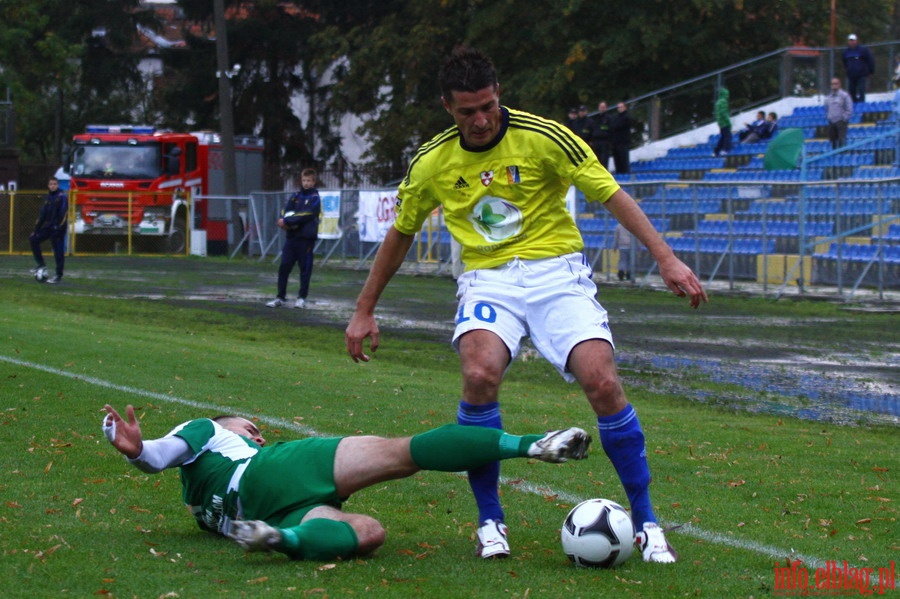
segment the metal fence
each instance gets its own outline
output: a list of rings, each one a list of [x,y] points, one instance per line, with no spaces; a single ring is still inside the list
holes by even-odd
[[[844,47],[792,47],[782,49],[664,88],[628,100],[629,112],[635,123],[632,132],[633,147],[691,130],[714,121],[713,108],[719,87],[726,87],[730,93],[730,108],[733,113],[745,112],[785,97],[812,97],[829,92],[829,80],[835,76],[841,78],[845,75],[841,55]],[[885,42],[867,45],[876,61],[876,72],[868,78],[867,92],[873,93],[894,91],[893,78],[900,51],[900,42]]]
[[[748,282],[765,294],[781,295],[789,288],[800,292],[817,287],[834,287],[840,296],[851,299],[860,287],[881,292],[900,288],[900,176],[892,178],[801,181],[797,170],[794,180],[677,181],[649,180],[623,185],[637,200],[678,256],[708,282],[718,281],[734,289]],[[341,190],[337,234],[319,241],[317,252],[319,263],[336,262],[351,268],[368,269],[379,243],[361,241],[359,219],[359,190]],[[609,280],[617,276],[619,256],[612,243],[616,220],[601,205],[585,203],[582,193],[576,192],[577,222],[585,241],[585,251],[598,277]],[[238,250],[261,259],[274,259],[280,250],[283,235],[273,222],[287,194],[251,195],[253,222]],[[450,237],[438,213],[424,227],[406,258],[407,268],[450,275]],[[645,283],[657,267],[645,249],[632,251],[630,271],[636,274],[636,283]],[[382,190],[388,196],[395,191]]]
[[[836,288],[837,295],[849,300],[862,287],[879,293],[900,288],[900,174],[880,178],[800,181],[800,170],[793,180],[644,180],[624,184],[678,256],[707,283],[718,282],[737,289],[752,283],[752,289],[768,295],[807,291],[819,287]],[[226,241],[213,253],[197,242],[206,239],[206,231],[192,231],[191,254],[215,254],[275,261],[283,245],[283,232],[274,224],[289,192],[254,193],[246,197],[205,197],[226,229]],[[327,234],[319,240],[316,250],[318,264],[331,263],[362,270],[368,269],[380,243],[362,240],[360,225],[360,189],[322,191],[339,199]],[[585,251],[599,279],[613,280],[619,267],[618,251],[613,248],[614,218],[599,204],[587,203],[580,192],[576,192],[577,222],[585,241]],[[34,226],[44,192],[0,193],[0,254],[29,254],[28,238]],[[450,237],[438,212],[425,225],[406,258],[406,270],[451,275]],[[644,248],[633,250],[629,267],[637,284],[646,284],[656,272],[656,265]],[[118,246],[101,252],[127,255],[132,246]],[[83,241],[78,241],[79,255],[92,253]],[[396,190],[381,190],[388,200]]]
[[[759,284],[763,293],[783,294],[789,286],[802,292],[807,287],[836,287],[839,296],[851,298],[859,288],[870,288],[880,293],[900,288],[900,178],[829,180],[801,180],[797,171],[793,180],[780,179],[766,180],[766,173],[753,180],[673,182],[645,181],[627,186],[635,197],[642,198],[641,206],[661,230],[675,253],[707,281],[725,281],[732,288],[743,282]],[[656,266],[646,251],[634,252],[635,271],[654,272]],[[596,212],[592,218],[609,219],[604,213]],[[608,248],[611,232],[601,242]]]
[[[43,200],[47,193],[46,189],[41,191],[24,191],[0,192],[0,252],[5,254],[30,253],[29,237],[38,219]]]

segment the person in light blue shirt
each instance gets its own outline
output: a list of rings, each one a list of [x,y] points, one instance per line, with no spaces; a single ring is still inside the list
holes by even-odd
[[[828,125],[829,139],[833,150],[845,146],[848,125],[854,111],[853,101],[848,93],[841,88],[841,81],[834,77],[831,81],[831,92],[825,96],[826,118]]]

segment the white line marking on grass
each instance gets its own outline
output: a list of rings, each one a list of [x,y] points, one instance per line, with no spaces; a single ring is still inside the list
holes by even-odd
[[[164,402],[178,404],[211,412],[235,415],[250,419],[256,419],[270,426],[289,429],[304,435],[319,437],[328,435],[296,422],[280,418],[237,412],[230,408],[211,403],[195,401],[161,393],[154,392],[114,383],[93,377],[54,368],[5,356],[0,356],[0,360],[18,365],[43,371],[52,374],[84,382],[89,384]]]
[[[304,435],[320,437],[329,435],[293,421],[280,418],[253,414],[233,412],[230,408],[207,402],[200,402],[114,383],[96,378],[5,356],[0,356],[2,361],[99,386],[163,402],[182,405],[211,412],[230,413],[244,417],[256,419],[268,425],[291,430]],[[711,543],[762,554],[774,560],[800,559],[808,567],[820,568],[826,565],[825,560],[744,539],[736,538],[702,529],[688,522],[678,529],[678,533],[687,535]],[[586,499],[543,486],[537,486],[519,479],[512,480],[501,476],[502,484],[519,491],[544,497],[555,496],[574,505]],[[677,523],[663,522],[663,526],[677,525]]]
[[[750,540],[736,538],[723,534],[707,531],[698,527],[691,523],[686,523],[677,528],[678,533],[693,537],[707,542],[757,553],[767,556],[774,560],[783,561],[801,560],[807,568],[822,568],[826,566],[825,560],[767,545]],[[543,486],[536,486],[517,478],[514,482],[501,476],[502,483],[516,490],[545,497],[554,496],[564,501],[574,505],[589,498],[575,496],[563,491],[559,491]],[[680,525],[674,522],[659,522],[663,527]]]

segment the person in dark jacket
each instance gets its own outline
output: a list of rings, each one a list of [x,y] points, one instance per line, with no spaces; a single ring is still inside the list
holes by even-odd
[[[308,294],[313,265],[313,253],[318,234],[319,220],[321,209],[320,197],[316,188],[317,174],[313,168],[307,168],[301,172],[301,190],[293,194],[285,204],[276,224],[287,232],[278,273],[277,294],[276,298],[265,305],[269,307],[279,307],[285,303],[289,277],[295,263],[299,264],[300,274],[300,287],[297,299],[294,304],[294,308],[305,308]]]
[[[65,257],[65,238],[67,226],[68,208],[67,194],[59,188],[59,180],[52,176],[48,181],[48,193],[45,197],[33,232],[29,237],[32,252],[37,266],[31,270],[38,280],[53,284],[61,283],[63,277]],[[48,280],[46,264],[43,257],[40,245],[46,239],[50,240],[54,256],[56,275]]]
[[[610,138],[610,127],[613,116],[608,109],[607,103],[604,100],[598,103],[598,114],[595,120],[594,136],[591,141],[591,145],[601,164],[608,170],[611,153]]]
[[[590,145],[595,134],[595,124],[593,120],[588,117],[588,111],[587,106],[583,105],[571,108],[566,124],[573,132]]]
[[[612,156],[617,174],[626,174],[630,173],[630,153],[632,120],[628,112],[627,105],[623,102],[618,102],[616,110],[616,114],[612,116],[609,131],[609,137],[611,146]]]
[[[875,64],[873,56],[868,48],[858,43],[857,34],[849,34],[848,39],[848,46],[843,50],[842,57],[848,81],[848,91],[854,103],[865,102],[866,84],[868,76],[875,72]]]

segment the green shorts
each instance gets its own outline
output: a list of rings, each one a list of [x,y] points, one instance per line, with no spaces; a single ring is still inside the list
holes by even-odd
[[[297,525],[306,513],[315,507],[325,505],[340,508],[344,499],[337,496],[334,480],[334,456],[341,437],[328,438],[312,438],[278,443],[264,448],[252,458],[239,484],[239,501],[244,519],[263,520],[271,525],[284,527]]]

